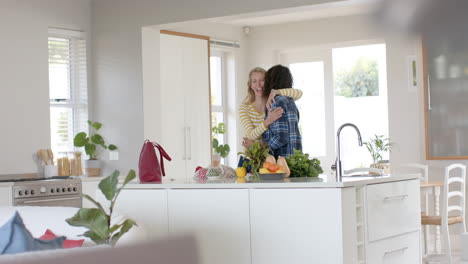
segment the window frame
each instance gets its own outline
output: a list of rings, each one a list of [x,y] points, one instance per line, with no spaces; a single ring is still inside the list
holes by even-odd
[[[330,172],[330,164],[335,164],[336,154],[336,133],[337,127],[335,127],[335,92],[333,70],[333,49],[360,46],[380,44],[388,45],[383,39],[375,39],[377,40],[358,41],[346,43],[339,43],[327,45],[306,47],[299,49],[290,49],[280,50],[278,53],[278,62],[288,66],[295,63],[301,63],[315,61],[324,61],[324,75],[325,95],[326,137],[325,135],[326,145],[326,155],[322,157],[314,157],[319,159],[323,165],[322,167],[325,172]],[[385,92],[388,99],[388,87],[385,87],[386,91]],[[385,64],[385,71],[388,76],[387,66]],[[390,129],[388,133],[390,136]]]
[[[212,57],[219,57],[221,62],[220,64],[221,66],[221,105],[217,105],[211,104],[211,114],[216,113],[222,113],[223,121],[226,129],[229,123],[227,119],[227,80],[227,56],[225,51],[216,48],[215,46],[211,45],[210,48],[210,61]],[[229,133],[224,133],[226,134],[221,135],[223,144],[228,144]],[[223,159],[226,163],[227,157]],[[210,69],[212,66],[210,63]],[[216,124],[212,124],[213,127]]]
[[[88,132],[88,128],[87,124],[89,108],[88,99],[88,57],[87,36],[85,32],[73,30],[53,28],[48,28],[48,44],[51,38],[65,39],[69,40],[71,58],[68,64],[69,70],[69,87],[70,99],[64,98],[50,98],[50,76],[48,77],[49,83],[49,105],[51,122],[50,129],[51,147],[56,154],[66,154],[77,150],[73,143],[73,139],[76,134],[83,131]],[[52,108],[64,108],[71,109],[71,130],[69,127],[67,132],[69,136],[66,149],[58,149],[56,144],[53,141],[52,120]],[[48,69],[49,75],[51,63],[48,60]],[[84,54],[79,54],[81,48],[84,48]],[[48,47],[48,58],[50,61],[50,52]]]

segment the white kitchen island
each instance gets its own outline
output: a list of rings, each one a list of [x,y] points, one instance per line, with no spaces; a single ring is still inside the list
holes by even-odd
[[[202,264],[229,263],[235,264],[336,263],[390,263],[409,264],[420,263],[420,215],[419,174],[364,178],[344,178],[344,182],[327,181],[327,177],[290,179],[278,182],[235,183],[235,179],[199,181],[148,183],[132,182],[125,187],[116,205],[116,210],[125,213],[150,231],[147,238],[159,238],[184,233],[194,233],[198,240]]]

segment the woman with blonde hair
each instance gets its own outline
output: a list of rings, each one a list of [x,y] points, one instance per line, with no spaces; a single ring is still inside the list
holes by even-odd
[[[270,109],[276,95],[280,95],[290,97],[294,100],[298,100],[302,95],[302,91],[297,89],[289,88],[277,90],[278,89],[272,89],[269,95],[265,95],[264,87],[265,75],[266,71],[260,67],[256,67],[249,72],[248,89],[248,94],[239,108],[240,119],[245,135],[242,145],[246,148],[255,141],[262,141],[262,134],[267,130],[270,125],[282,116],[283,112],[281,107],[269,110],[266,120],[265,117],[265,108]]]

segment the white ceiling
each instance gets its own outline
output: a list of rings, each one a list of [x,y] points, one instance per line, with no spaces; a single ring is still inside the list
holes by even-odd
[[[227,24],[239,26],[259,26],[293,22],[328,18],[353,15],[366,14],[372,12],[379,0],[343,0],[345,1],[340,1],[297,8],[292,8],[254,13],[220,18],[209,19],[210,22]]]

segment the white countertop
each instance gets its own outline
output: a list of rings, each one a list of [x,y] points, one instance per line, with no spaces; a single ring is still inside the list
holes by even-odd
[[[246,183],[237,183],[237,178],[205,179],[177,180],[171,180],[165,177],[162,182],[139,183],[138,178],[127,185],[124,189],[242,189],[265,188],[340,188],[351,187],[370,184],[374,184],[397,181],[415,179],[419,179],[421,174],[415,173],[411,174],[388,175],[373,177],[343,177],[343,182],[336,182],[334,178],[323,174],[316,178],[312,177],[286,178],[281,181],[249,181]],[[99,181],[106,177],[79,177],[83,182],[92,181]],[[0,182],[0,187],[9,187],[13,186],[13,182]]]
[[[321,175],[318,177],[311,177],[289,178],[279,181],[258,181],[243,183],[237,183],[237,178],[209,179],[173,180],[169,180],[164,178],[162,182],[141,183],[137,180],[131,182],[125,186],[125,189],[245,189],[268,188],[339,188],[352,187],[364,185],[415,179],[420,179],[420,174],[416,173],[414,174],[388,175],[373,177],[343,177],[343,182],[336,182],[333,177],[329,177],[326,175]]]

